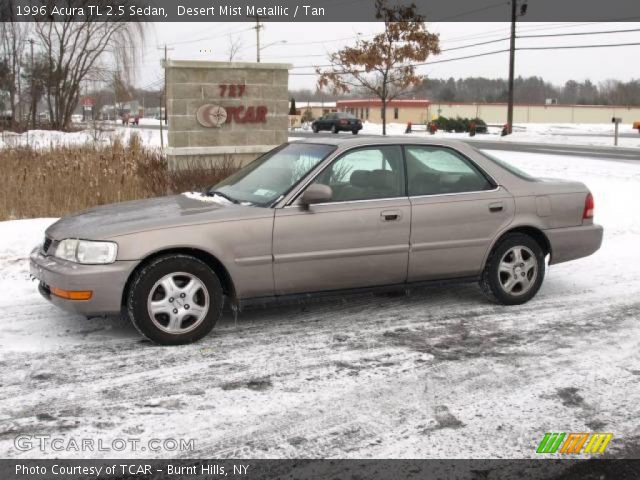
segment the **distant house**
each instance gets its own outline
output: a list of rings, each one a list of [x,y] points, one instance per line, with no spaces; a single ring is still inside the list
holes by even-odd
[[[296,101],[296,109],[299,111],[303,118],[308,117],[315,119],[319,118],[328,113],[334,112],[338,111],[337,108],[336,102],[324,102]],[[307,115],[306,112],[311,112]]]
[[[386,109],[386,121],[390,123],[425,123],[429,122],[428,111],[431,101],[424,99],[395,99],[387,102]],[[382,123],[382,101],[379,99],[349,99],[336,101],[338,111],[350,113],[364,121],[369,121],[375,123]]]

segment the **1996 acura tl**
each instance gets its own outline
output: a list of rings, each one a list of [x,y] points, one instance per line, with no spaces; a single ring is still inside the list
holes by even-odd
[[[283,144],[202,194],[188,194],[102,206],[61,219],[46,230],[44,243],[31,252],[31,273],[40,280],[39,291],[59,307],[88,316],[126,312],[139,331],[153,341],[167,345],[194,342],[210,332],[221,314],[224,295],[237,305],[255,299],[314,292],[402,285],[441,279],[477,279],[490,300],[509,305],[525,303],[535,295],[544,279],[546,255],[550,265],[590,255],[601,246],[603,230],[593,223],[594,199],[583,183],[536,179],[461,142],[385,139],[329,139]]]

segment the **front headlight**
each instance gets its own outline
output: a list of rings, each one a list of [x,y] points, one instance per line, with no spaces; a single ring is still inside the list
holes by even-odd
[[[61,259],[83,264],[105,264],[112,263],[116,260],[117,254],[117,244],[113,242],[93,241],[73,239],[65,239],[60,241],[56,249],[54,256]]]

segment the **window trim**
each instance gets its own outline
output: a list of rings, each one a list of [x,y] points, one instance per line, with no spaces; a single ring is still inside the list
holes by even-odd
[[[445,145],[417,144],[402,144],[403,156],[405,163],[406,191],[408,198],[419,198],[441,196],[446,196],[477,193],[488,192],[494,192],[500,189],[500,185],[496,180],[469,157],[456,149]],[[409,189],[409,175],[407,161],[407,155],[406,148],[427,148],[445,150],[449,150],[469,163],[472,168],[482,175],[492,188],[472,191],[428,194],[411,195]]]

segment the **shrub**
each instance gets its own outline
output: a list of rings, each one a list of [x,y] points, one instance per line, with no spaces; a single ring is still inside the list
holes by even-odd
[[[460,118],[462,117],[450,118],[440,116],[434,121],[438,127],[438,129],[448,132],[455,132],[460,133],[469,131],[471,123],[475,121],[476,127],[476,133],[487,133],[487,127],[486,122],[479,118]]]
[[[238,169],[231,157],[220,163],[209,162],[187,165],[185,170],[171,171],[167,170],[167,162],[160,152],[143,148],[137,136],[133,135],[127,145],[116,139],[109,147],[90,144],[69,147],[58,145],[45,150],[38,150],[27,147],[7,147],[1,150],[0,166],[3,172],[3,187],[0,192],[0,220],[36,217],[55,217],[94,206],[104,204],[203,189],[218,182]]]

